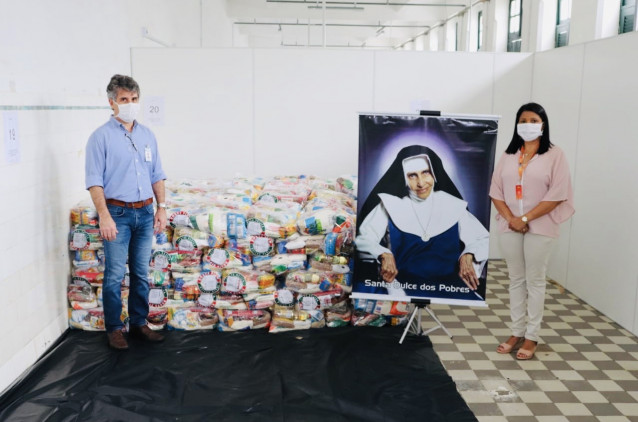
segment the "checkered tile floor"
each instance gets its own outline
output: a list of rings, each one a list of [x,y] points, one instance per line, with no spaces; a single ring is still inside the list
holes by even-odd
[[[504,261],[490,261],[488,280],[488,309],[433,305],[432,310],[454,337],[450,339],[441,329],[429,333],[435,350],[469,406],[480,422],[513,421],[525,422],[530,421],[638,421],[638,338],[560,286],[548,282],[541,338],[535,357],[529,361],[517,361],[514,354],[504,355],[495,352],[497,345],[509,337],[508,277]],[[423,323],[425,329],[433,325],[432,319],[424,312]]]

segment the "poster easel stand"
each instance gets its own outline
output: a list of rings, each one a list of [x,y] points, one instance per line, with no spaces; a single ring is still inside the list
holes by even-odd
[[[424,336],[440,328],[452,339],[452,335],[436,316],[430,307],[431,303],[429,299],[416,299],[412,298],[411,303],[415,304],[415,308],[412,313],[400,340],[400,345],[409,331],[413,331],[418,336]],[[421,325],[422,310],[426,311],[436,323],[436,325],[424,331]],[[417,317],[416,321],[413,320]]]

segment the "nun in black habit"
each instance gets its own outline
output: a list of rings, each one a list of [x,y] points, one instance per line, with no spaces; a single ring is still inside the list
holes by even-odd
[[[364,203],[358,218],[356,244],[358,251],[377,259],[381,264],[380,274],[383,280],[383,287],[375,286],[357,291],[361,293],[387,293],[393,296],[455,297],[459,293],[470,294],[477,289],[479,281],[478,277],[488,257],[489,243],[489,233],[477,219],[467,210],[467,204],[446,172],[438,155],[429,148],[419,145],[412,145],[402,149],[392,164],[376,185]]]

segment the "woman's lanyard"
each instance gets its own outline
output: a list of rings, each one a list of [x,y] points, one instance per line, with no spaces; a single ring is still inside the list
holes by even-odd
[[[525,148],[523,144],[520,149],[519,163],[518,166],[519,183],[515,186],[516,194],[516,198],[519,203],[519,211],[522,216],[524,214],[523,207],[523,175],[526,168],[529,162],[523,163]]]

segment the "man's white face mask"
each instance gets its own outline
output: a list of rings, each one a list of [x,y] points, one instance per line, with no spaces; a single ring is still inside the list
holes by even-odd
[[[140,109],[140,104],[138,103],[128,102],[130,103],[121,104],[115,103],[118,107],[118,114],[114,117],[116,117],[127,123],[132,123],[136,118],[139,113]]]

